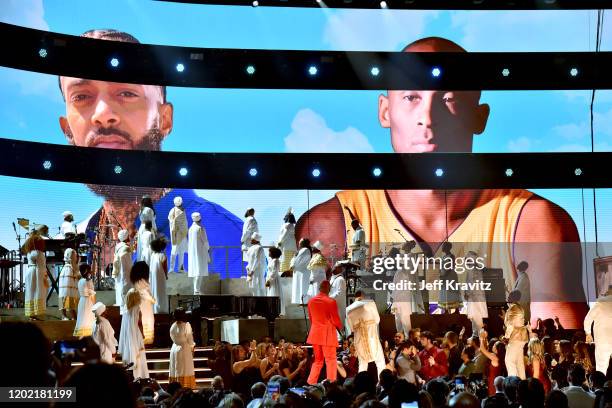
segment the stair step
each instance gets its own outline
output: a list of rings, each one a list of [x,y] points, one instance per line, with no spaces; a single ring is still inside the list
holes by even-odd
[[[147,358],[147,362],[152,363],[161,363],[168,362],[171,360],[168,358],[163,358],[151,359]],[[194,362],[199,361],[206,361],[210,360],[206,357],[194,357],[193,360]]]
[[[149,373],[169,373],[169,369],[148,369]],[[202,373],[207,372],[212,372],[212,370],[208,368],[194,368],[194,371],[195,373],[200,372]]]

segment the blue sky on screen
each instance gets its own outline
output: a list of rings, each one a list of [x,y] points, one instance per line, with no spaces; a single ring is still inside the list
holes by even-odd
[[[405,44],[424,36],[441,36],[455,41],[470,51],[593,51],[595,44],[595,11],[453,12],[421,11],[300,9],[290,8],[207,6],[136,0],[83,1],[79,0],[5,0],[0,11],[0,21],[46,30],[76,35],[93,28],[113,28],[129,32],[145,43],[206,47],[325,50],[399,51]],[[175,107],[174,129],[162,148],[171,151],[292,152],[391,152],[389,132],[379,126],[377,118],[377,97],[383,91],[326,91],[169,88],[168,97]],[[590,151],[589,120],[590,91],[545,91],[483,92],[482,101],[491,105],[491,115],[485,133],[475,138],[474,152],[523,152]],[[4,137],[64,144],[57,120],[65,108],[54,76],[0,68],[0,135]],[[81,185],[16,179],[0,176],[0,187],[5,186],[27,202],[18,208],[40,222],[55,224],[64,209],[73,209],[81,220],[99,207],[101,201]],[[334,192],[311,192],[308,201],[305,191],[283,192],[251,192],[247,192],[199,191],[202,195],[225,206],[240,216],[247,205],[259,206],[265,241],[275,240],[281,219],[288,205],[293,205],[299,215],[306,207],[328,199]],[[595,151],[612,151],[612,91],[598,91],[594,111]],[[540,194],[562,206],[571,214],[583,236],[581,190],[538,190]],[[600,190],[598,200],[599,239],[612,241],[612,193]],[[6,228],[15,217],[12,211],[0,213],[0,245],[14,240],[12,230]],[[592,191],[585,191],[586,240],[593,240]],[[612,45],[612,23],[604,26],[602,49],[609,50]],[[15,208],[12,200],[0,203],[2,208]]]

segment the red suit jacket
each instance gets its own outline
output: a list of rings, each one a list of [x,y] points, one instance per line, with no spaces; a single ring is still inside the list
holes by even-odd
[[[307,340],[307,344],[338,347],[336,328],[341,330],[343,326],[339,316],[336,301],[325,294],[320,293],[308,301],[308,310],[311,327]]]

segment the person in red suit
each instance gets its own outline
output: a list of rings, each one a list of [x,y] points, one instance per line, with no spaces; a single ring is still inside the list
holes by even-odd
[[[343,324],[340,320],[336,301],[328,296],[330,291],[330,282],[326,280],[321,283],[319,288],[320,292],[308,301],[308,312],[311,325],[310,331],[307,339],[307,343],[313,345],[314,355],[314,359],[308,379],[308,384],[316,384],[325,361],[326,367],[326,378],[332,382],[336,380],[337,373],[336,350],[338,346],[336,328],[342,331]]]
[[[423,348],[418,354],[421,361],[421,365],[420,376],[426,381],[438,377],[448,375],[448,364],[446,355],[443,350],[439,349],[433,344],[434,338],[433,334],[428,331],[423,331],[420,336],[420,341]]]

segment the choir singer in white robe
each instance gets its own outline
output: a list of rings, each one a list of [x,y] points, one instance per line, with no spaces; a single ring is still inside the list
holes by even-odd
[[[132,286],[130,279],[130,274],[132,266],[132,250],[129,245],[129,235],[126,229],[119,231],[118,238],[120,242],[116,245],[115,250],[113,264],[113,276],[115,280],[115,304],[120,307],[120,313],[123,314],[127,311],[124,304],[124,298],[126,293]]]
[[[319,292],[320,283],[326,279],[326,273],[328,266],[327,261],[321,252],[324,247],[323,243],[317,240],[312,246],[312,256],[307,268],[310,272],[310,284],[308,294],[311,297],[316,296]]]
[[[177,255],[179,260],[178,264],[179,270],[184,270],[184,257],[188,250],[188,242],[187,238],[188,232],[188,224],[185,210],[182,204],[183,202],[182,197],[178,196],[174,198],[174,206],[170,211],[168,216],[171,241],[171,248],[170,271],[175,271],[175,262]]]
[[[393,300],[391,311],[395,316],[396,330],[403,333],[407,338],[411,327],[411,314],[415,313],[424,314],[423,301],[421,292],[418,288],[419,281],[417,270],[412,268],[412,264],[408,262],[409,268],[401,268],[395,272],[393,277],[394,289],[392,294]],[[409,257],[414,257],[419,256],[411,251],[417,246],[415,241],[410,241],[403,244],[401,252]],[[398,283],[411,284],[415,289],[411,290],[406,287],[402,288]]]
[[[252,233],[251,241],[251,245],[247,252],[247,280],[248,286],[251,290],[253,296],[265,296],[264,279],[266,268],[266,259],[264,250],[260,243],[262,237],[258,232]]]
[[[483,289],[464,290],[464,296],[466,313],[472,324],[472,336],[479,336],[480,330],[484,327],[483,319],[488,317],[488,312],[485,293]],[[474,268],[466,270],[466,283],[470,284],[472,283],[483,282],[483,276],[482,269],[477,267],[478,263],[474,263]],[[476,261],[478,256],[474,251],[468,251],[466,258]],[[474,286],[478,287],[479,285]]]
[[[291,267],[291,262],[297,251],[295,232],[295,227],[296,221],[291,206],[284,217],[284,223],[281,228],[277,246],[281,249],[282,253],[280,260],[280,269],[281,273],[288,271]]]
[[[365,299],[363,292],[359,290],[355,293],[356,299],[347,309],[347,322],[351,330],[354,334],[354,341],[355,349],[359,362],[359,372],[367,371],[368,363],[374,361],[376,364],[379,377],[381,372],[385,367],[385,360],[380,338],[378,327],[380,321],[380,317],[375,302],[370,299]]]
[[[589,311],[584,321],[584,329],[587,334],[587,341],[594,341],[595,345],[595,350],[596,370],[606,374],[610,357],[612,354],[612,287],[610,285],[606,295],[599,297],[593,306]]]
[[[208,275],[208,264],[210,260],[209,255],[209,243],[205,229],[201,224],[201,214],[195,211],[191,216],[193,223],[189,229],[188,238],[188,277],[189,277],[194,279],[194,295],[201,295],[201,290],[202,278]]]
[[[331,287],[329,297],[335,300],[338,307],[338,310],[341,322],[346,326],[346,300],[347,292],[346,281],[343,275],[344,267],[341,265],[336,264],[332,271],[332,276],[330,280]],[[339,340],[341,340],[340,335],[339,336]]]
[[[310,241],[306,238],[300,240],[299,245],[300,249],[296,256],[292,259],[290,265],[293,271],[292,286],[291,303],[296,304],[307,304],[309,299],[308,292],[310,277],[310,272],[308,269],[308,265],[311,259]]]
[[[91,307],[96,319],[92,336],[94,341],[99,347],[100,351],[101,361],[108,364],[113,364],[114,360],[114,357],[118,343],[115,337],[115,333],[110,323],[103,315],[105,313],[106,307],[102,302],[98,302]]]
[[[259,231],[257,222],[255,218],[254,219],[255,211],[253,208],[248,208],[245,213],[245,221],[243,225],[241,240],[241,248],[243,255],[243,260],[247,262],[247,254],[248,250],[252,244],[251,239],[254,233],[258,233]]]

